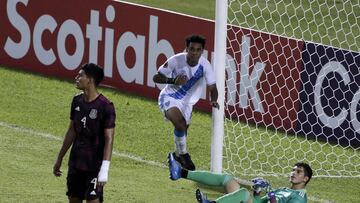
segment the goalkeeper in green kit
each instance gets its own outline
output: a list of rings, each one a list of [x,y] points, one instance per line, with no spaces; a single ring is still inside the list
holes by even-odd
[[[307,203],[307,197],[305,188],[307,183],[309,182],[312,176],[312,169],[308,164],[301,162],[296,163],[293,168],[290,175],[290,179],[291,187],[285,187],[272,190],[271,185],[266,180],[259,178],[252,179],[252,188],[253,190],[252,195],[246,188],[242,188],[235,178],[227,174],[218,174],[206,171],[190,171],[183,169],[179,163],[175,161],[173,155],[169,152],[168,159],[170,175],[170,179],[174,181],[183,178],[207,185],[212,186],[223,186],[227,194],[215,200],[208,200],[206,196],[198,189],[196,192],[196,198],[199,203],[268,203],[266,202],[275,203]],[[266,194],[261,196],[261,192],[266,192]]]

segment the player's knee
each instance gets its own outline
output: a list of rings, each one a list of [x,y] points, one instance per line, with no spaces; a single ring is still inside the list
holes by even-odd
[[[233,178],[234,177],[226,173],[224,173],[223,176],[223,181],[222,185],[225,186],[230,182],[233,180],[236,180]]]
[[[235,191],[239,189],[240,187],[239,183],[233,178],[233,176],[226,174],[224,178],[223,185],[227,193],[230,193]]]
[[[185,131],[176,129],[175,127],[174,129],[174,135],[177,137],[184,137],[186,135]]]
[[[180,120],[176,120],[172,123],[174,123],[174,126],[177,131],[185,132],[186,130],[186,125],[185,121],[183,121],[179,119]]]

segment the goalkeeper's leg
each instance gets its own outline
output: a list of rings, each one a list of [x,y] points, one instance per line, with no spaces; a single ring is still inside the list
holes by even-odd
[[[248,191],[244,188],[240,188],[240,184],[230,175],[226,174],[220,174],[214,173],[207,171],[190,171],[186,169],[180,167],[176,171],[177,174],[180,172],[180,177],[177,175],[174,179],[173,169],[176,164],[172,157],[171,152],[169,155],[169,162],[170,176],[172,180],[176,180],[180,178],[184,178],[190,180],[210,186],[215,186],[224,187],[227,194],[221,197],[216,200],[217,203],[245,202],[249,200],[250,195]]]
[[[189,171],[185,169],[182,169],[181,176],[183,178],[184,178],[200,183],[211,186],[223,186],[227,194],[235,191],[239,189],[240,187],[239,183],[230,175],[228,174],[220,174],[214,173],[207,171]]]
[[[237,202],[246,203],[248,202],[250,198],[250,194],[248,190],[244,188],[240,188],[231,193],[229,193],[215,200],[216,203],[230,203]]]
[[[211,186],[223,186],[225,187],[227,183],[233,179],[232,176],[231,176],[227,174],[218,174],[207,171],[190,171],[182,169],[182,177],[196,182]]]
[[[182,173],[182,177],[193,181],[211,186],[220,186],[224,187],[227,194],[215,200],[216,203],[224,203],[243,202],[245,203],[249,201],[250,195],[249,191],[248,190],[244,188],[240,188],[240,184],[230,175],[226,174],[219,174],[206,171],[188,171],[183,169]]]

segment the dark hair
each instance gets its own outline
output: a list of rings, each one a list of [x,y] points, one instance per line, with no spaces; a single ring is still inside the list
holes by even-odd
[[[187,37],[186,40],[186,47],[189,47],[189,45],[191,42],[200,43],[202,46],[203,49],[205,47],[206,39],[206,38],[200,35],[191,35]]]
[[[309,182],[312,176],[313,172],[309,164],[303,162],[299,162],[297,163],[293,166],[302,167],[304,170],[304,175],[308,177],[309,178],[306,182],[305,185]]]
[[[95,81],[95,85],[98,86],[101,81],[102,81],[104,77],[104,73],[103,69],[99,66],[93,63],[90,63],[82,65],[81,69],[84,70],[85,74],[89,77],[92,77]]]

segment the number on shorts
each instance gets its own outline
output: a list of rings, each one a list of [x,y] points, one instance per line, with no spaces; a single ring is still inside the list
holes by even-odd
[[[91,183],[95,184],[94,185],[94,191],[96,188],[97,182],[97,178],[93,178],[91,181]]]

